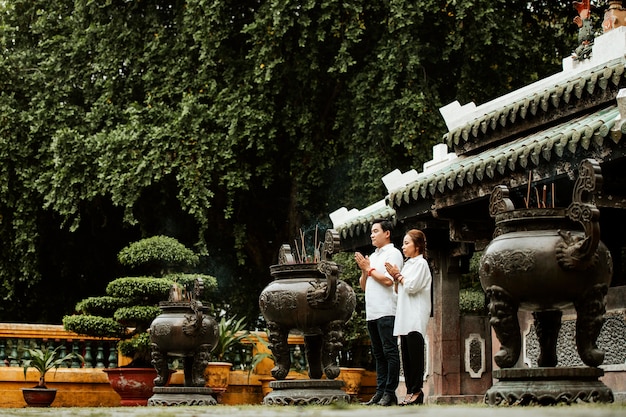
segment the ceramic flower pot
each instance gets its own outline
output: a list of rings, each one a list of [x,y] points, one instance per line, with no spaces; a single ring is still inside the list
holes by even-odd
[[[143,406],[147,405],[148,400],[153,394],[154,381],[157,376],[157,371],[153,368],[127,368],[122,367],[116,368],[102,369],[106,373],[113,389],[121,397],[120,405],[125,406]]]
[[[21,388],[24,399],[29,407],[49,407],[52,403],[56,397],[57,389],[43,388],[39,388],[36,387],[32,388]]]

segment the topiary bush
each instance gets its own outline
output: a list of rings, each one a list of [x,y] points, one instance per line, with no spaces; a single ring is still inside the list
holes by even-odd
[[[121,264],[130,267],[153,266],[158,265],[169,269],[173,268],[194,266],[198,264],[199,260],[199,256],[173,238],[165,236],[155,236],[135,242],[124,248],[118,254],[118,259]]]
[[[157,303],[168,299],[170,289],[175,282],[182,287],[191,287],[196,278],[203,278],[205,295],[218,286],[215,277],[196,273],[190,273],[189,269],[199,264],[199,256],[175,239],[165,236],[155,236],[132,243],[119,252],[118,259],[121,264],[135,271],[140,270],[144,272],[152,270],[150,275],[117,278],[107,285],[105,296],[89,297],[77,303],[75,309],[77,314],[63,317],[63,324],[65,329],[82,335],[119,338],[118,349],[123,355],[133,358],[128,367],[151,367],[148,329],[152,321],[161,313]]]

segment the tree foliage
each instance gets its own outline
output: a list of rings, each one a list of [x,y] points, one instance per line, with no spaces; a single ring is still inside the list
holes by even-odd
[[[570,2],[482,0],[457,1],[275,0],[0,0],[0,265],[1,297],[9,302],[0,309],[1,319],[48,319],[55,308],[28,314],[22,308],[43,302],[35,294],[65,287],[66,305],[105,285],[107,276],[114,275],[115,253],[129,241],[164,233],[196,245],[203,255],[202,266],[220,280],[225,300],[249,317],[257,311],[255,297],[270,278],[268,270],[282,243],[291,241],[300,227],[318,224],[328,227],[327,213],[341,206],[362,207],[385,195],[380,178],[392,170],[418,168],[431,157],[431,147],[446,132],[437,108],[455,99],[479,103],[559,70],[560,60],[576,47]]]

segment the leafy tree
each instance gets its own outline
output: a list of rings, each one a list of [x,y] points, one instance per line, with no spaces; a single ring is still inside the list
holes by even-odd
[[[3,320],[56,320],[61,313],[36,294],[57,290],[68,307],[94,289],[104,289],[107,276],[116,275],[115,253],[130,241],[157,234],[172,235],[187,244],[195,243],[202,256],[200,267],[218,278],[224,300],[239,317],[256,318],[256,296],[269,280],[268,265],[274,262],[280,244],[291,241],[300,228],[316,224],[328,228],[327,214],[340,206],[363,207],[385,195],[380,178],[391,170],[418,168],[431,157],[431,147],[446,131],[437,109],[453,100],[482,102],[559,70],[560,60],[575,48],[574,12],[569,2],[484,0],[454,1],[303,0],[298,2],[258,0],[0,0],[0,273]]]

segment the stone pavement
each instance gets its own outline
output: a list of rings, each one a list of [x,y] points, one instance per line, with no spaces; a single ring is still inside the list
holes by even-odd
[[[248,406],[232,406],[162,407],[62,408],[39,409],[35,408],[11,409],[0,409],[0,416],[17,417],[63,416],[78,417],[186,417],[209,416],[266,417],[316,417],[407,416],[432,417],[535,417],[539,416],[554,417],[626,417],[626,404],[597,405],[593,404],[577,404],[569,406],[490,407],[485,405],[453,406],[430,405],[402,407],[389,407],[350,405],[341,404],[327,406],[264,406],[260,405]]]

